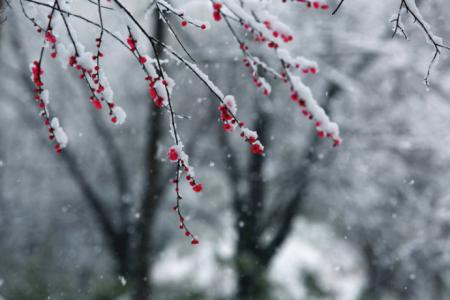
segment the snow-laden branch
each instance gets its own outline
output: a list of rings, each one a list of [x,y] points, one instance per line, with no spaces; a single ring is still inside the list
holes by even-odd
[[[43,42],[39,58],[31,65],[32,79],[36,88],[36,102],[58,153],[67,145],[68,139],[57,118],[50,118],[49,101],[49,91],[43,87],[43,55],[48,53],[50,58],[59,60],[63,68],[71,70],[86,86],[90,94],[89,101],[94,109],[101,111],[106,110],[112,122],[117,125],[125,123],[126,112],[116,104],[113,88],[109,83],[103,61],[109,50],[104,45],[104,39],[110,37],[133,57],[143,72],[143,78],[148,84],[149,98],[155,109],[161,109],[167,114],[169,122],[167,130],[172,139],[172,145],[168,146],[167,158],[175,165],[175,175],[173,182],[176,195],[175,210],[178,216],[180,228],[193,244],[199,244],[198,238],[186,226],[180,203],[181,198],[180,181],[185,180],[195,192],[201,192],[204,186],[196,179],[193,166],[189,164],[189,157],[184,149],[177,121],[179,114],[175,108],[177,95],[174,89],[175,83],[166,65],[172,62],[183,64],[193,76],[208,88],[218,105],[218,117],[221,121],[224,132],[236,132],[248,146],[249,150],[256,155],[264,155],[264,146],[259,139],[258,133],[248,128],[238,114],[238,99],[224,92],[196,63],[178,32],[190,26],[199,34],[215,25],[192,17],[166,0],[156,0],[151,6],[183,51],[178,52],[170,45],[150,34],[122,0],[87,0],[86,5],[93,9],[95,19],[91,19],[72,11],[73,0],[53,0],[46,2],[35,0],[19,0],[24,15],[31,23]],[[203,0],[212,6],[212,19],[216,22],[224,22],[235,42],[232,46],[241,51],[243,64],[248,68],[254,85],[263,95],[270,96],[273,84],[283,83],[290,93],[290,99],[299,109],[299,114],[313,121],[318,137],[329,138],[334,146],[341,145],[341,139],[338,125],[331,120],[312,91],[304,82],[303,77],[317,75],[320,67],[314,61],[291,52],[286,45],[298,39],[287,21],[270,9],[271,1],[237,0]],[[400,18],[403,10],[413,16],[427,37],[427,41],[435,47],[435,55],[430,65],[426,79],[427,84],[431,68],[442,49],[448,49],[439,37],[435,36],[423,18],[413,0],[402,0],[397,17],[394,30],[406,34]],[[76,23],[72,20],[80,20],[94,27],[95,49],[89,50],[78,36]],[[304,4],[312,12],[327,11],[330,7],[326,0],[293,0],[288,2]],[[113,33],[110,25],[104,17],[106,10],[114,15],[114,27],[120,27],[120,33]],[[150,43],[151,50],[143,46]],[[268,53],[259,54],[261,49]],[[343,4],[341,0],[336,9]]]
[[[408,37],[406,31],[401,19],[402,13],[404,11],[412,16],[416,25],[422,30],[426,38],[426,42],[433,46],[434,50],[433,56],[428,66],[426,75],[424,79],[427,86],[431,85],[430,84],[430,77],[432,68],[437,61],[441,53],[442,49],[446,50],[450,50],[450,47],[444,44],[443,39],[435,34],[432,29],[431,25],[425,20],[420,11],[416,3],[416,0],[401,0],[399,8],[397,14],[392,17],[390,22],[394,22],[393,35],[400,31],[406,40]]]
[[[430,86],[430,79],[432,68],[436,64],[438,60],[442,50],[450,50],[450,47],[444,44],[443,39],[434,33],[431,26],[425,19],[422,15],[417,5],[416,0],[400,0],[399,8],[396,14],[391,17],[390,22],[393,23],[393,38],[397,33],[401,33],[404,38],[408,39],[406,28],[402,20],[403,11],[412,16],[415,24],[421,29],[425,36],[427,43],[433,46],[434,50],[433,56],[428,65],[426,74],[424,79],[426,86]],[[344,2],[344,0],[341,0],[336,8],[333,12],[333,16],[337,12]]]

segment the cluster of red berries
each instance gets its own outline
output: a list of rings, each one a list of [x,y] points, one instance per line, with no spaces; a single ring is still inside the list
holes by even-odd
[[[223,128],[225,132],[233,132],[238,126],[241,130],[240,137],[250,144],[250,151],[255,154],[263,155],[264,151],[264,147],[257,138],[257,134],[244,127],[244,122],[237,120],[233,115],[229,106],[228,108],[228,102],[220,105],[218,109],[220,113],[220,118],[223,124]]]
[[[44,72],[39,62],[38,61],[34,61],[32,67],[32,80],[36,87],[40,91],[42,91],[43,83],[41,80],[41,76],[42,76]]]
[[[266,37],[263,33],[256,30],[248,23],[241,22],[244,29],[249,32],[253,34],[254,38],[254,41],[262,43],[266,43],[267,41],[267,46],[272,49],[278,49],[280,44],[270,38],[272,37]],[[266,27],[264,28],[268,29],[272,34],[273,38],[277,39],[281,39],[284,43],[288,43],[293,41],[294,37],[290,34],[281,32],[281,30],[274,28],[273,23],[268,20],[266,20],[261,23]]]
[[[103,93],[105,91],[105,87],[100,83],[100,78],[99,73],[100,69],[98,65],[95,66],[94,69],[87,69],[81,66],[77,61],[77,57],[73,55],[69,57],[69,66],[80,72],[79,78],[82,80],[87,77],[92,80],[86,80],[92,93],[89,99],[95,109],[100,110],[104,107],[101,103],[106,102],[107,104],[109,111],[110,118],[112,123],[117,123],[118,119],[114,113],[113,109],[115,105],[114,101],[109,101],[107,102],[105,100]],[[96,61],[99,57],[103,57],[103,53],[98,50],[98,56],[92,56],[92,60]],[[93,82],[94,86],[90,84]]]
[[[300,107],[303,115],[309,119],[309,120],[313,120],[314,118],[313,114],[309,111],[304,100],[301,99],[298,94],[294,89],[295,88],[291,87],[291,100],[297,103]],[[333,140],[333,147],[337,147],[341,144],[341,140],[333,135],[333,134],[325,131],[321,128],[322,124],[320,121],[316,121],[315,124],[316,129],[318,137],[323,138],[327,137]]]
[[[218,109],[220,113],[220,118],[223,124],[223,128],[225,132],[233,132],[237,125],[238,125],[236,120],[233,117],[229,110],[225,104],[221,104],[218,108]],[[242,121],[240,125],[240,127],[244,125]]]
[[[55,140],[54,130],[51,125],[49,114],[47,106],[48,98],[48,91],[43,90],[43,83],[41,78],[44,72],[39,61],[34,61],[31,68],[32,76],[32,80],[35,86],[35,101],[41,110],[40,114],[48,131],[48,137],[51,141]],[[60,144],[56,143],[54,147],[56,152],[56,153],[60,153],[62,149]]]
[[[300,0],[296,0],[299,2],[306,3],[307,8],[311,8],[318,9],[327,10],[329,9],[329,5],[325,3],[321,3],[318,1]]]
[[[264,26],[270,31],[271,31],[274,38],[278,38],[282,39],[285,43],[291,42],[293,40],[293,36],[289,34],[284,33],[279,30],[274,29],[272,24],[270,21],[266,20],[267,21],[263,21]]]
[[[253,35],[255,43],[256,42],[263,43],[267,42],[267,46],[270,48],[277,49],[279,46],[279,44],[265,37],[262,33],[258,32],[248,23],[243,23],[243,25],[242,25],[244,29]]]
[[[147,76],[146,79],[149,83],[149,88],[150,96],[153,100],[156,106],[160,108],[164,107],[165,103],[164,98],[159,95],[156,88],[154,87],[161,83],[166,89],[168,84],[167,81],[159,77],[157,78],[152,78],[151,76]]]
[[[243,60],[244,66],[248,68],[250,71],[252,78],[252,80],[254,84],[257,88],[262,89],[264,95],[266,96],[270,95],[271,91],[271,87],[270,86],[264,78],[257,75],[257,69],[256,62],[251,59],[247,57],[244,57]]]
[[[180,195],[179,180],[181,174],[180,169],[184,171],[186,180],[190,185],[194,191],[198,193],[202,191],[203,185],[195,181],[191,167],[186,163],[187,157],[182,150],[180,146],[172,146],[169,150],[167,154],[170,161],[177,164],[176,176],[172,182],[175,186],[175,191],[177,196],[177,200],[176,204],[173,208],[174,211],[177,212],[179,220],[179,226],[180,230],[184,230],[185,236],[191,238],[191,244],[195,245],[199,244],[199,240],[195,237],[187,227],[185,223],[185,219],[181,211],[180,202],[182,200],[182,196]]]
[[[35,20],[35,18],[31,18],[30,20],[35,28],[35,29],[37,33],[41,33],[43,30],[43,29]]]
[[[247,140],[248,141],[250,145],[250,149],[253,154],[262,155],[264,154],[264,148],[261,143],[257,140],[257,138],[250,136],[252,137],[248,137]],[[241,137],[245,138],[245,133],[241,132]]]
[[[189,22],[185,19],[184,18],[181,22],[181,26],[184,27],[185,27],[189,24],[191,24],[195,26],[201,28],[199,29],[205,30],[207,28],[206,24],[201,24],[199,25],[195,23],[191,22]]]
[[[127,43],[129,47],[132,52],[136,51],[136,40],[132,37],[134,36],[129,35],[127,39]]]
[[[213,19],[218,22],[221,21],[222,18],[221,13],[222,4],[218,2],[214,2],[213,5]]]
[[[185,178],[188,183],[192,187],[193,191],[198,193],[202,191],[203,187],[202,183],[197,183],[191,171],[191,167],[186,163],[184,159],[183,159],[179,149],[178,150],[176,146],[174,146],[169,149],[168,153],[168,157],[171,162],[175,162],[179,164],[186,175]],[[177,185],[176,190],[176,192],[179,192],[178,187]]]
[[[158,92],[157,86],[161,86],[167,89],[168,82],[159,76],[158,77],[154,77],[150,75],[145,65],[148,61],[148,58],[146,56],[142,56],[140,52],[137,50],[136,45],[137,42],[131,34],[127,39],[127,44],[129,45],[130,49],[134,54],[137,58],[139,62],[143,67],[147,75],[145,79],[149,84],[149,92],[150,96],[157,107],[161,108],[166,105],[163,95],[162,97]]]
[[[174,211],[178,212],[179,220],[179,228],[180,230],[184,230],[184,235],[189,238],[191,239],[191,244],[193,245],[197,245],[199,244],[199,240],[195,237],[187,227],[185,223],[185,219],[181,213],[180,212],[180,208],[178,203],[173,209]],[[179,199],[181,200],[181,195]]]
[[[287,69],[291,69],[293,66],[296,69],[301,70],[303,74],[317,74],[318,71],[316,67],[305,67],[297,63],[298,64],[292,65],[287,63],[286,65],[285,65]]]
[[[52,33],[51,29],[49,30],[47,30],[45,34],[45,39],[50,45],[51,50],[51,54],[50,54],[52,58],[56,58],[57,54],[56,45],[57,40],[53,33]]]
[[[325,3],[322,3],[318,1],[302,0],[296,0],[297,2],[304,3],[306,4],[307,8],[321,9],[325,10],[329,9],[329,5]],[[288,1],[286,0],[282,0],[283,3],[285,3]]]
[[[104,55],[102,51],[101,52],[102,38],[100,37],[95,39],[96,42],[97,54],[92,57],[92,59],[96,61],[96,65],[95,66],[91,76],[94,81],[94,83],[98,84],[98,89],[97,87],[96,93],[100,94],[100,93],[104,92],[104,88],[99,81],[100,79],[100,60]],[[94,97],[90,97],[93,104],[96,109],[101,109],[102,107],[101,101],[100,101]]]

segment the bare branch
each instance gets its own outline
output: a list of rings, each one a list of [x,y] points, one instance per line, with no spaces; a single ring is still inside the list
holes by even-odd
[[[424,79],[426,86],[430,86],[430,79],[432,68],[440,55],[442,49],[446,50],[450,50],[450,47],[442,43],[442,40],[431,31],[431,27],[426,23],[419,10],[416,4],[415,0],[401,0],[397,15],[397,17],[390,21],[395,23],[394,28],[394,32],[393,37],[399,29],[407,40],[407,36],[401,21],[401,16],[402,10],[409,14],[413,17],[415,24],[416,22],[426,36],[427,40],[431,43],[434,49],[434,53],[432,58],[428,66],[426,75]]]
[[[332,15],[335,15],[341,7],[344,2],[344,0],[341,0],[338,5],[332,13]]]

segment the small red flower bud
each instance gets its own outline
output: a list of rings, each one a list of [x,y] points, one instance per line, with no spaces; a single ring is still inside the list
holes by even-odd
[[[170,148],[168,153],[168,157],[170,161],[174,162],[178,161],[179,157],[178,151],[174,148]]]
[[[141,64],[145,64],[147,61],[148,60],[144,57],[140,57],[139,60]]]
[[[102,104],[100,100],[96,99],[95,99],[91,101],[93,102],[92,103],[95,109],[100,110],[102,109]]]
[[[220,13],[220,11],[215,11],[214,10],[213,15],[214,20],[218,22],[221,21],[222,17]]]
[[[201,192],[203,188],[202,184],[200,182],[198,185],[197,183],[194,187],[193,185],[193,190],[198,193],[199,192]]]

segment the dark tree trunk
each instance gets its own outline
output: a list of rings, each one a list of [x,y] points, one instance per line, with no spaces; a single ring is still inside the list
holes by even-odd
[[[237,217],[235,226],[238,233],[238,239],[236,253],[235,264],[237,275],[237,298],[240,300],[261,299],[265,298],[267,284],[265,276],[268,263],[262,259],[259,247],[260,238],[261,234],[260,229],[260,222],[266,196],[264,186],[263,170],[266,161],[262,156],[250,154],[249,164],[245,170],[246,176],[240,179],[246,179],[250,187],[242,198],[236,190],[235,195],[235,213]],[[269,139],[265,138],[268,134],[270,117],[261,107],[256,104],[256,111],[258,115],[255,130],[259,133],[261,141],[267,146]]]
[[[153,227],[155,219],[155,213],[160,204],[163,190],[163,179],[161,163],[157,157],[157,149],[160,139],[161,141],[162,113],[153,105],[149,115],[148,126],[151,131],[147,145],[146,154],[147,158],[146,167],[147,177],[145,191],[142,199],[141,212],[141,217],[136,225],[136,233],[137,245],[135,255],[134,273],[133,279],[135,286],[134,300],[146,300],[151,299],[150,273],[152,265],[150,257],[154,250],[152,246],[151,229]],[[155,32],[153,36],[160,41],[164,41],[164,24],[155,10],[154,23]],[[155,44],[156,55],[161,54],[161,47]]]
[[[236,261],[236,271],[238,276],[237,281],[237,300],[244,300],[259,299],[257,300],[267,299],[268,284],[266,277],[267,265],[261,261],[254,253],[249,252],[237,254]]]

